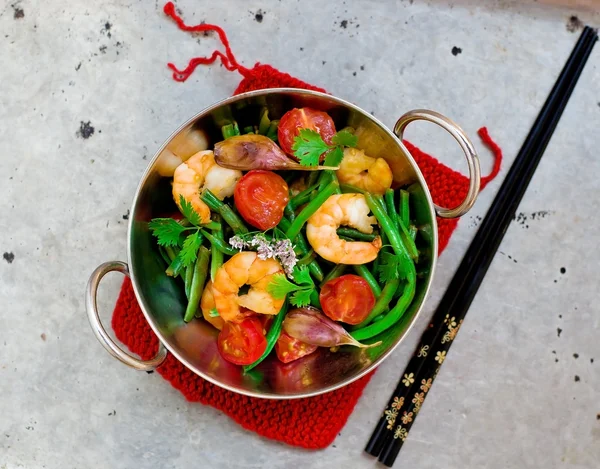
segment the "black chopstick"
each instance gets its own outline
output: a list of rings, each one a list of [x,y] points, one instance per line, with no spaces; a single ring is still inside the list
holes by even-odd
[[[597,38],[597,32],[586,26],[524,143],[501,188],[472,242],[433,318],[413,356],[366,448],[366,452],[378,456],[388,466],[392,465],[432,383],[489,266],[557,124]]]

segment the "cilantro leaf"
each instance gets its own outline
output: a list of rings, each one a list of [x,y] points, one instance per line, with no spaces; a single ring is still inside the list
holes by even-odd
[[[308,268],[304,267],[298,268],[294,266],[293,273],[293,278],[296,283],[305,286],[313,287],[314,283],[310,275]]]
[[[193,208],[191,203],[186,200],[181,194],[179,200],[179,204],[182,214],[187,218],[189,222],[196,226],[201,225],[201,219],[199,214]]]
[[[299,135],[295,137],[292,147],[294,154],[303,166],[318,166],[322,154],[331,149],[323,140],[318,132],[310,129],[300,129]]]
[[[274,275],[271,281],[266,288],[267,292],[271,295],[276,299],[281,299],[285,298],[287,294],[295,291],[299,289],[299,287],[287,280],[286,276],[282,272]]]
[[[332,142],[334,145],[352,147],[356,147],[358,141],[358,137],[346,130],[341,130],[335,134],[332,138]]]
[[[303,307],[309,305],[310,301],[311,289],[306,289],[306,288],[297,291],[293,293],[290,299],[291,304],[297,307]]]
[[[344,156],[343,151],[341,147],[337,146],[327,154],[323,164],[326,166],[330,166],[335,167],[339,166]]]
[[[194,263],[197,257],[197,253],[200,246],[202,242],[202,238],[199,232],[198,231],[188,236],[183,243],[183,247],[178,255],[181,259],[181,261],[184,267],[188,267]]]
[[[184,227],[174,220],[170,218],[156,218],[151,220],[148,226],[154,236],[158,238],[157,243],[162,246],[177,246],[180,235],[185,231],[185,227]]]
[[[217,309],[216,308],[212,308],[209,312],[208,315],[211,317],[219,317],[220,315]]]
[[[395,279],[400,279],[403,277],[400,272],[399,268],[399,264],[397,256],[391,253],[383,252],[381,255],[381,261],[379,265],[378,272],[380,282],[384,283],[390,280]]]

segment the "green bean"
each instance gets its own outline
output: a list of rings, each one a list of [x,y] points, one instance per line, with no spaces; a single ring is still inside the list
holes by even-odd
[[[310,263],[316,258],[316,254],[312,248],[310,251],[297,261],[297,265],[301,266],[306,265]]]
[[[370,286],[373,293],[376,298],[380,296],[382,292],[376,279],[365,265],[353,265],[353,270],[365,280]]]
[[[309,202],[312,197],[312,192],[318,188],[318,184],[314,184],[303,191],[292,197],[288,205],[293,209],[294,209]]]
[[[260,115],[259,127],[258,128],[258,133],[262,135],[266,135],[269,129],[269,128],[271,122],[268,116],[268,110],[267,108],[263,108]]]
[[[410,222],[409,199],[409,192],[405,190],[400,190],[399,207],[398,211],[400,220],[404,225],[404,226],[408,226]]]
[[[202,245],[199,250],[193,273],[193,278],[191,283],[190,296],[184,318],[184,322],[190,322],[194,317],[198,308],[206,279],[210,254],[210,251]]]
[[[252,134],[256,133],[253,131],[255,130],[253,126],[247,126],[243,128],[244,134]]]
[[[366,326],[373,322],[379,316],[385,311],[386,311],[396,292],[400,283],[400,279],[392,279],[386,283],[371,311],[365,319],[359,324],[351,327],[350,330],[357,330]]]
[[[401,238],[396,226],[393,223],[389,217],[381,207],[373,194],[367,194],[365,197],[369,207],[379,222],[383,231],[387,236],[394,251],[399,258],[400,266],[404,268],[405,272],[412,266],[412,270],[414,273],[414,265]]]
[[[215,247],[220,253],[232,256],[240,252],[240,251],[230,246],[222,237],[222,231],[215,230],[213,235],[206,231],[201,229],[200,231],[208,240],[211,244],[211,247]],[[212,253],[213,257],[215,255],[214,250]]]
[[[318,263],[316,259],[308,264],[308,268],[312,276],[319,282],[323,280],[324,275],[323,271],[321,267]],[[300,250],[300,255],[305,255],[309,250],[309,249],[303,235],[299,234],[295,240],[297,248],[301,249]],[[283,217],[279,224],[280,229],[285,232],[291,227],[291,222]],[[295,214],[291,215],[295,218]]]
[[[212,221],[205,224],[202,224],[201,227],[206,229],[213,230],[221,230],[222,228],[221,224],[217,222],[213,221]]]
[[[184,284],[184,288],[186,296],[186,297],[189,301],[194,271],[194,267],[195,266],[191,265],[185,268]]]
[[[409,235],[413,242],[415,241],[418,230],[416,226],[411,224],[409,227],[408,232],[409,230]]]
[[[388,189],[385,194],[385,202],[388,214],[393,224],[397,227],[400,232],[400,236],[410,257],[414,260],[418,259],[419,254],[413,238],[411,237],[406,225],[402,221],[402,217],[400,217],[396,211],[394,201],[394,190]]]
[[[243,372],[245,373],[251,370],[265,359],[273,349],[281,333],[282,327],[282,323],[287,313],[288,307],[288,303],[286,300],[274,320],[266,336],[267,345],[262,355],[254,362],[252,364],[243,366]]]
[[[350,333],[353,338],[360,341],[373,337],[388,329],[396,323],[402,316],[408,308],[414,297],[416,288],[416,284],[414,279],[409,279],[408,283],[402,295],[395,306],[381,319],[365,327],[355,330]]]
[[[307,184],[308,187],[315,185],[317,183],[318,179],[320,176],[319,171],[311,171],[308,177]]]
[[[221,243],[225,246],[225,242],[223,238],[223,230],[215,230],[212,235],[206,234],[208,239],[211,244],[211,255],[210,276],[212,281],[214,282],[216,277],[216,273],[223,263],[224,259],[223,254],[223,250],[219,249]],[[216,220],[220,220],[219,215],[214,215]]]
[[[410,256],[413,260],[417,260],[419,256],[419,253],[415,243],[414,239],[409,231],[398,217],[398,225],[400,232],[400,236]]]
[[[291,200],[286,206],[284,209],[284,216],[290,219],[295,219],[295,213],[293,207],[292,209]]]
[[[178,247],[165,246],[164,249],[168,256],[171,262],[176,258],[179,252],[180,248]]]
[[[351,185],[347,184],[340,184],[340,188],[343,194],[344,193],[356,193],[367,194],[367,191],[364,190],[356,186]]]
[[[232,228],[235,234],[243,234],[249,231],[242,221],[229,205],[226,204],[219,200],[210,190],[206,189],[201,196],[201,198],[211,210],[218,212],[226,223]]]
[[[229,124],[222,126],[221,130],[224,139],[231,138],[229,137],[240,135],[239,128],[237,122],[234,121],[233,124]]]
[[[310,298],[310,302],[311,306],[320,309],[321,307],[320,301],[319,294],[316,289],[315,289],[311,291]]]
[[[346,227],[341,227],[336,230],[338,235],[344,236],[352,239],[353,240],[363,241],[367,242],[371,242],[376,239],[377,236],[375,234],[371,234],[363,233],[355,229]]]
[[[344,274],[343,273],[347,266],[344,264],[337,264],[336,266],[332,268],[330,272],[325,277],[322,281],[320,285],[322,289],[323,285],[329,281],[339,277]]]
[[[278,138],[278,128],[279,120],[272,120],[270,123],[269,128],[266,134],[266,136],[275,142],[277,142]]]
[[[178,250],[175,254],[175,249],[171,247],[166,247],[165,249],[170,259],[172,256],[172,260],[166,271],[166,274],[175,278],[178,277],[180,273],[184,267],[181,259],[178,255]]]
[[[312,201],[308,203],[304,209],[299,213],[297,217],[292,223],[290,227],[286,232],[286,236],[291,240],[294,241],[307,221],[330,196],[339,188],[339,184],[335,181],[331,181],[321,192],[320,191]]]
[[[394,191],[391,189],[387,189],[384,196],[385,198],[385,203],[388,214],[394,225],[398,226],[400,219],[396,211],[394,201]]]
[[[166,252],[164,247],[160,245],[158,245],[159,252],[163,260],[166,264],[168,266],[170,265],[171,261]]]

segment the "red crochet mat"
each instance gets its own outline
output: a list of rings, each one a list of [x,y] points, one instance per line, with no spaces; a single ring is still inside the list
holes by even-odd
[[[343,427],[371,377],[372,373],[341,389],[315,397],[291,400],[271,400],[247,397],[221,388],[203,379],[182,365],[173,355],[169,354],[166,360],[157,370],[159,374],[184,395],[187,400],[212,406],[224,412],[245,428],[266,437],[300,447],[315,449],[323,448],[331,444]],[[324,90],[301,81],[268,65],[256,64],[251,70],[239,65],[232,54],[226,35],[218,26],[203,24],[191,27],[185,25],[176,12],[172,3],[167,3],[164,9],[165,13],[176,21],[181,29],[192,32],[207,31],[217,32],[226,50],[226,55],[216,50],[209,59],[204,57],[193,59],[185,70],[179,71],[174,65],[169,64],[177,81],[186,81],[198,64],[209,64],[220,58],[226,68],[231,71],[235,70],[242,74],[243,79],[235,91],[236,94],[251,90],[276,87],[295,87],[320,91]],[[112,317],[112,326],[118,339],[144,360],[152,358],[157,351],[158,341],[145,319],[136,300],[130,281],[125,279]],[[442,206],[453,207],[459,204],[465,196],[468,188],[468,178],[441,164],[434,158],[409,143],[404,142],[422,171],[435,201]],[[500,149],[491,139],[483,127],[478,133],[485,144],[493,151],[495,158],[494,168],[490,175],[482,179],[482,188],[498,174],[502,157]],[[438,219],[440,254],[446,246],[459,220]]]

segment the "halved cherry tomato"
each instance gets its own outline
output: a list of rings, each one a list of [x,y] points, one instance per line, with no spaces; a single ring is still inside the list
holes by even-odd
[[[302,108],[295,108],[285,113],[280,120],[278,127],[278,142],[283,151],[294,158],[292,147],[295,137],[298,136],[300,129],[305,128],[314,130],[318,132],[326,143],[331,144],[331,139],[336,132],[334,123],[332,119],[326,112],[315,110],[311,108],[306,107]]]
[[[326,283],[321,289],[319,297],[323,312],[331,319],[353,325],[358,324],[364,320],[372,309],[375,303],[375,297],[368,283],[360,276],[351,274],[347,274],[331,280]]]
[[[267,346],[265,335],[262,332],[263,328],[261,323],[256,317],[249,317],[238,323],[226,322],[223,328],[218,335],[217,345],[220,353],[223,358],[232,363],[239,365],[245,365],[250,364],[257,360],[263,353]]]
[[[288,363],[302,357],[312,353],[318,348],[317,346],[305,343],[290,336],[283,330],[275,345],[276,354],[280,361],[284,363]]]
[[[237,209],[246,222],[263,231],[274,227],[282,220],[284,210],[289,200],[288,186],[284,179],[274,172],[263,170],[252,170],[243,176],[236,185],[234,192],[234,202]]]

